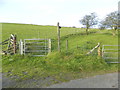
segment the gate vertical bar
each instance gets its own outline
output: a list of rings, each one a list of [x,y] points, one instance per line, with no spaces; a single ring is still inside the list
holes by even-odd
[[[22,56],[23,52],[23,43],[21,38],[20,40],[20,53]]]
[[[24,56],[25,54],[25,39],[24,42],[24,48],[23,46],[24,50]]]
[[[48,39],[48,43],[49,41],[48,46],[49,51],[48,51],[50,54],[51,50],[51,39]]]
[[[45,40],[45,56],[46,54],[46,48],[47,44],[46,46],[47,42],[46,44],[46,37]]]
[[[104,58],[104,44],[102,47],[102,58]]]

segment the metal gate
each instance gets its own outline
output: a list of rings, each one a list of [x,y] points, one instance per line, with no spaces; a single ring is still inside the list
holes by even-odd
[[[20,48],[22,49],[23,47],[23,51],[21,50],[20,51],[20,53],[26,55],[39,56],[44,56],[51,52],[51,39],[24,39],[24,42],[22,43],[23,42],[19,43],[24,45],[20,45]]]
[[[120,45],[103,45],[102,48],[102,58],[108,63],[120,63],[119,60],[120,48],[119,50],[120,46]]]

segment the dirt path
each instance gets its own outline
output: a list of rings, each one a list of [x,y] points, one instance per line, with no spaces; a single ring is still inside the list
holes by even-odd
[[[46,88],[118,88],[118,73],[109,73],[111,74],[99,75],[92,77],[80,79],[75,80],[71,80],[71,81],[59,84],[51,85],[51,80],[52,80],[54,79],[50,77],[43,80],[43,79],[36,80],[32,79],[19,82],[15,81],[16,80],[11,80],[11,78],[5,77],[3,74],[2,80],[2,84],[3,88],[10,88],[8,87],[16,88],[14,87],[19,88],[44,88],[46,87],[46,83],[49,87]],[[52,86],[49,86],[50,85]]]
[[[53,85],[46,88],[118,88],[118,73],[109,73],[111,74],[99,75],[93,77],[81,79],[76,80],[72,80],[69,82],[58,84]]]

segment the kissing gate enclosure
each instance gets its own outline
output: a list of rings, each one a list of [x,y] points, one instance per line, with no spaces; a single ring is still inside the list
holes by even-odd
[[[44,56],[51,52],[51,39],[24,39],[23,43],[21,39],[20,42],[19,46],[20,44],[19,48],[20,46],[20,54],[29,55],[29,54],[33,56]]]

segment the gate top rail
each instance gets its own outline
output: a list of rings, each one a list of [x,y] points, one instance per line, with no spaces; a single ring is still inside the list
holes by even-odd
[[[118,57],[118,53],[120,53],[119,51],[120,50],[119,47],[120,45],[104,45],[102,46],[102,58],[105,59],[105,60],[107,63],[120,63],[120,62],[116,61],[117,60],[120,58]],[[110,54],[111,55],[111,57],[110,56],[107,56],[109,53],[114,53],[115,55],[117,55],[117,56],[112,56],[112,54]],[[113,46],[113,47],[109,47],[109,46]],[[114,46],[116,46],[117,48],[114,47]],[[118,50],[117,53],[116,50]],[[107,49],[109,47],[109,49]],[[114,50],[115,52],[113,52]],[[108,53],[106,54],[106,53]],[[107,59],[109,59],[107,60]],[[107,46],[108,46],[108,47]],[[112,52],[111,51],[112,51]],[[115,60],[115,61],[114,61]]]
[[[48,39],[23,39],[26,40],[50,40]]]
[[[102,45],[105,46],[120,46],[120,45]]]
[[[47,38],[41,38],[43,39],[39,38],[37,39],[35,38],[33,39],[22,39],[24,40],[22,44],[24,45],[21,45],[22,49],[20,49],[22,53],[20,53],[25,55],[26,54],[31,54],[33,56],[44,56],[51,52],[51,39]],[[45,48],[40,48],[43,47]],[[38,44],[39,43],[41,44]],[[33,48],[34,47],[36,48]]]

